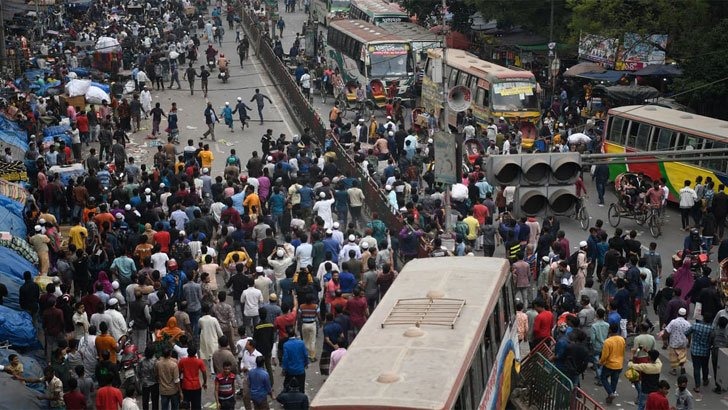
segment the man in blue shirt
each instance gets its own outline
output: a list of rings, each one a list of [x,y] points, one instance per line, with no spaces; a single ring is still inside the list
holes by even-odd
[[[336,264],[338,264],[338,257],[340,252],[341,246],[338,240],[333,238],[333,232],[331,229],[327,229],[326,233],[326,237],[323,241],[324,249],[326,253],[331,253],[331,261]]]
[[[296,337],[295,328],[292,327],[287,330],[288,338],[283,347],[283,353],[282,368],[285,375],[284,386],[288,386],[294,378],[297,382],[297,386],[305,386],[305,371],[308,365],[309,358],[307,350],[303,341]]]
[[[267,396],[273,398],[272,393],[272,388],[269,375],[265,368],[265,360],[263,356],[258,356],[256,359],[256,368],[252,369],[248,372],[248,376],[250,391],[250,396],[255,408],[269,408],[267,402]]]
[[[345,295],[348,294],[352,294],[355,286],[357,285],[357,281],[355,277],[352,273],[348,271],[348,267],[349,263],[345,262],[342,267],[342,270],[339,275],[339,281],[341,293]]]

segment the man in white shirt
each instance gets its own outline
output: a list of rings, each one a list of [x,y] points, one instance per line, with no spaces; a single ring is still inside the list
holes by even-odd
[[[394,123],[391,116],[387,116],[387,121],[384,125],[385,130],[389,131],[390,130],[396,133],[398,130],[398,128],[395,122]]]
[[[158,249],[157,253],[152,254],[151,258],[153,269],[159,271],[160,275],[160,278],[165,276],[167,273],[166,264],[169,259],[167,254]]]
[[[300,235],[301,244],[297,247],[295,252],[295,256],[297,260],[297,269],[300,270],[310,265],[312,265],[313,261],[312,254],[313,249],[312,245],[308,241],[308,237],[305,233]]]
[[[350,249],[355,251],[355,259],[359,260],[361,257],[361,251],[359,246],[355,242],[356,238],[352,233],[348,238],[348,243],[343,246],[339,254],[339,263],[343,263],[348,261],[350,259],[349,254]]]
[[[259,322],[259,307],[263,304],[264,300],[261,291],[255,287],[255,283],[251,281],[248,288],[241,294],[240,302],[243,307],[243,324],[246,328],[246,332],[252,335],[254,328]]]
[[[108,303],[108,308],[105,312],[111,319],[109,324],[109,333],[117,340],[128,332],[126,321],[123,315],[117,310],[119,302],[116,298],[111,298]]]
[[[324,228],[327,229],[333,227],[333,220],[331,207],[335,200],[332,198],[326,199],[326,193],[322,192],[321,191],[320,196],[321,199],[314,204],[312,210],[317,215],[323,219],[324,223]]]
[[[688,230],[690,227],[690,213],[698,198],[696,192],[690,187],[691,181],[685,179],[684,183],[684,187],[679,191],[679,205],[681,214],[682,226],[682,230]]]
[[[304,73],[300,78],[300,82],[304,96],[306,96],[307,99],[310,98],[311,82],[311,77],[308,69],[305,69]]]
[[[340,230],[340,226],[339,222],[335,222],[333,223],[332,232],[332,238],[337,240],[342,247],[344,244],[344,235],[342,231]]]

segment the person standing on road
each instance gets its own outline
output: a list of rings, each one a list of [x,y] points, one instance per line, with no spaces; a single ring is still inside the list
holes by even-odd
[[[307,100],[310,100],[311,92],[311,76],[308,69],[305,69],[304,73],[301,77],[299,81],[302,89],[302,91]]]
[[[183,76],[183,79],[187,79],[188,83],[189,83],[190,91],[191,95],[194,95],[194,87],[195,79],[198,75],[194,67],[192,62],[190,62],[188,67],[185,72]]]
[[[593,177],[596,185],[596,189],[598,196],[599,201],[598,204],[600,206],[604,206],[604,197],[606,185],[608,181],[609,177],[609,167],[605,164],[601,164],[595,166]]]
[[[167,116],[161,108],[161,105],[158,101],[150,112],[152,119],[152,135],[156,137],[159,135],[159,130],[161,122],[162,116],[167,117]]]
[[[265,103],[265,99],[272,104],[272,100],[266,95],[259,92],[261,91],[256,87],[254,96],[251,98],[250,102],[256,101],[261,126],[264,122],[263,115],[263,110]]]
[[[170,65],[171,79],[171,81],[169,87],[167,88],[172,89],[173,84],[176,82],[177,84],[177,89],[181,89],[181,87],[179,79],[178,69],[176,61]]]
[[[691,181],[686,179],[684,182],[684,186],[679,192],[679,204],[681,216],[682,226],[682,230],[686,231],[689,227],[690,223],[690,214],[698,198],[696,192],[690,187]]]
[[[212,106],[212,102],[208,102],[206,108],[204,112],[205,119],[208,130],[204,133],[202,137],[204,140],[207,136],[211,136],[211,140],[215,141],[215,123],[219,122],[219,119]]]
[[[247,120],[251,117],[248,116],[248,111],[253,110],[243,102],[241,97],[237,97],[237,103],[232,113],[233,115],[238,113],[241,124],[241,130],[244,130],[246,124],[249,128],[249,124],[247,124]],[[241,57],[241,66],[242,64],[242,55]]]
[[[606,399],[606,404],[611,404],[614,399],[616,390],[624,360],[624,354],[626,346],[625,340],[620,334],[620,327],[616,324],[611,324],[609,330],[609,337],[604,341],[601,356],[599,362],[602,366],[601,381],[608,395]]]
[[[279,31],[279,37],[283,38],[283,32],[286,25],[282,16],[281,14],[277,23],[277,27]]]
[[[208,92],[208,79],[210,75],[210,73],[206,68],[204,65],[200,67],[201,69],[199,76],[201,79],[201,86],[203,93],[204,97],[207,98]]]

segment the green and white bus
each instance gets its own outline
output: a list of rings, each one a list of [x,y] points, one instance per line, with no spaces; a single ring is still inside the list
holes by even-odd
[[[389,3],[383,0],[352,0],[349,13],[349,16],[354,19],[362,20],[375,25],[379,25],[385,23],[410,22],[410,17],[408,13],[404,11],[397,3]]]
[[[327,57],[333,68],[338,67],[345,85],[359,83],[366,87],[369,95],[375,99],[386,94],[386,89],[394,82],[398,89],[397,96],[403,95],[414,85],[415,77],[415,55],[410,41],[400,36],[394,35],[378,27],[360,20],[335,20],[330,23],[327,34]]]
[[[334,19],[346,17],[349,13],[351,1],[349,0],[314,0],[312,9],[315,14],[317,21],[325,26],[327,26]]]

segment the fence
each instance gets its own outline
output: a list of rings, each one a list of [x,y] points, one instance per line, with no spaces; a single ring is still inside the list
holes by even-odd
[[[577,387],[573,387],[573,383],[548,360],[554,355],[551,347],[555,345],[554,339],[550,337],[543,340],[529,352],[522,362],[519,375],[521,388],[525,388],[526,393],[524,398],[527,405],[536,407],[540,410],[560,409],[583,410],[605,410],[602,406],[581,389]]]
[[[327,130],[325,122],[321,118],[302,93],[300,88],[284,64],[273,52],[270,38],[265,35],[260,23],[255,15],[251,15],[248,10],[241,10],[242,25],[248,36],[253,50],[266,68],[274,84],[282,95],[287,96],[283,100],[293,119],[301,129],[309,128],[312,136],[316,139],[320,146],[323,146]],[[333,147],[336,157],[335,161],[338,168],[343,174],[351,176],[358,176],[366,199],[365,204],[370,213],[376,212],[394,236],[405,226],[398,216],[392,212],[385,197],[374,180],[363,173],[361,169],[338,141],[334,140]]]

